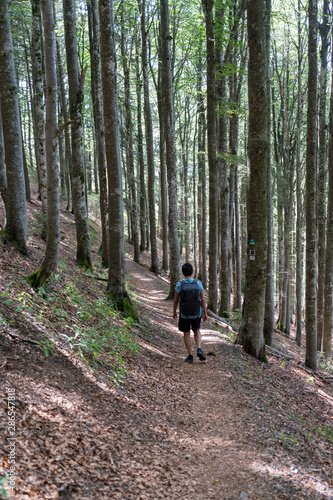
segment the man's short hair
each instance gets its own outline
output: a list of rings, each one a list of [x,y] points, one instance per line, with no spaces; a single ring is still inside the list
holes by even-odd
[[[191,276],[193,272],[193,266],[189,263],[185,263],[182,267],[182,272],[184,276]]]

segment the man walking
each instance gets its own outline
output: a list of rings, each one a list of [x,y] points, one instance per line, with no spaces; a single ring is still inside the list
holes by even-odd
[[[201,334],[200,329],[201,317],[205,323],[207,319],[207,310],[202,283],[192,278],[193,272],[193,266],[189,263],[182,265],[182,272],[184,276],[184,280],[178,282],[175,288],[175,294],[173,308],[173,319],[177,319],[177,308],[179,300],[180,302],[180,311],[178,327],[184,334],[184,341],[188,354],[184,362],[193,363],[193,356],[191,350],[190,330],[192,329],[194,333],[194,337],[197,349],[197,355],[201,361],[205,361],[206,357],[201,348]]]

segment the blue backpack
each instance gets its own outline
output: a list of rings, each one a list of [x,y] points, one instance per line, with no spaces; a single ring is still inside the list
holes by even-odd
[[[200,312],[201,303],[199,287],[198,282],[194,280],[188,283],[183,281],[181,282],[180,299],[180,311],[182,315],[187,317],[190,316],[198,316]]]

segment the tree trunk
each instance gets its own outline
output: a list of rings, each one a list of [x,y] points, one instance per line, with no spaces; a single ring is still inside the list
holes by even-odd
[[[0,109],[0,194],[3,200],[5,208],[5,213],[7,212],[7,208],[6,208],[8,200],[7,187],[7,180],[5,162],[4,148],[3,139],[2,118],[1,115],[1,106]],[[5,225],[5,221],[2,226],[1,222],[0,225],[0,231]]]
[[[297,91],[297,121],[296,154],[296,209],[297,213],[296,220],[296,341],[297,345],[301,345],[303,321],[302,316],[303,290],[303,252],[302,229],[303,225],[302,206],[301,180],[302,176],[301,167],[301,132],[302,120],[301,97],[301,32],[300,9],[300,0],[298,0],[298,50],[297,54],[298,58]]]
[[[274,298],[273,267],[273,223],[272,204],[271,200],[272,194],[271,155],[271,150],[270,141],[268,141],[267,154],[267,236],[268,240],[267,255],[266,281],[265,304],[264,333],[265,342],[268,346],[272,346],[274,327]],[[269,109],[271,109],[270,94],[271,91],[270,86],[271,75],[270,70],[270,29],[268,28],[266,33],[267,39],[267,63],[267,94],[269,102]],[[269,26],[271,21],[271,0],[266,0],[267,10],[267,26]],[[268,113],[268,136],[271,137],[271,113]]]
[[[306,321],[306,358],[305,363],[308,368],[316,371],[317,365],[317,345],[316,322],[316,294],[317,280],[316,237],[316,179],[317,167],[316,162],[317,140],[316,119],[317,121],[317,0],[309,0],[309,8],[308,6],[309,20],[308,57],[308,98],[307,121],[306,173],[306,278],[305,299]]]
[[[47,177],[45,151],[45,135],[44,112],[43,65],[42,51],[41,10],[40,0],[31,0],[32,12],[31,58],[32,64],[33,94],[33,98],[32,102],[34,123],[35,143],[35,154],[38,171],[39,189],[42,206],[43,232],[45,237],[47,218]]]
[[[137,203],[134,169],[133,135],[132,127],[133,129],[131,106],[130,83],[130,75],[129,66],[127,58],[127,52],[125,44],[125,29],[123,16],[122,15],[121,24],[121,49],[124,77],[125,106],[125,122],[126,144],[126,159],[128,174],[130,205],[130,215],[132,230],[132,238],[134,249],[134,261],[138,263],[140,262],[140,248],[138,228]]]
[[[58,141],[57,128],[57,88],[56,65],[56,51],[52,0],[41,0],[41,6],[43,17],[44,39],[45,39],[44,48],[45,73],[46,77],[46,109],[45,132],[45,147],[47,171],[47,238],[45,255],[41,266],[38,270],[28,277],[28,282],[36,288],[44,284],[49,277],[56,273],[59,255],[60,237],[60,215],[59,192],[59,171],[57,159],[57,145]]]
[[[331,355],[332,349],[333,315],[333,79],[331,79],[330,109],[329,114],[329,138],[328,161],[328,196],[327,219],[326,247],[325,262],[325,273],[324,294],[325,298],[324,305],[324,318],[323,341],[323,352],[328,359]],[[331,72],[333,72],[333,59],[331,56]],[[333,51],[333,35],[332,33],[331,47]]]
[[[140,77],[140,72],[139,57],[137,53],[136,58],[136,83],[137,105],[137,132],[138,138],[137,140],[139,172],[140,188],[140,195],[139,193],[140,201],[140,252],[144,251],[146,248],[146,200],[145,176],[144,167],[143,146],[143,142],[141,102],[141,97],[142,83]]]
[[[4,239],[13,242],[17,248],[22,254],[27,255],[28,253],[26,245],[27,231],[27,222],[25,188],[22,147],[22,139],[20,125],[18,94],[18,89],[16,77],[10,21],[7,4],[7,0],[0,0],[0,102],[3,130],[7,183],[8,202],[6,206],[6,227],[2,232]]]
[[[98,8],[96,0],[90,0],[90,20],[91,60],[91,72],[92,84],[93,108],[95,129],[96,149],[98,168],[99,187],[100,195],[99,199],[100,205],[102,236],[102,262],[105,267],[108,267],[108,231],[107,176],[105,158],[105,143],[104,138],[105,134],[103,118],[103,101],[100,56],[100,38],[99,23]]]
[[[155,174],[154,157],[153,134],[151,110],[150,104],[149,89],[148,64],[145,15],[145,1],[138,0],[139,4],[139,9],[141,17],[141,31],[142,53],[142,68],[143,76],[144,98],[144,111],[145,121],[146,141],[147,153],[148,175],[148,189],[149,211],[150,232],[151,254],[151,271],[158,275],[159,267],[157,247],[156,227],[155,204],[155,195],[154,191],[155,187]]]
[[[216,313],[217,309],[218,295],[217,277],[218,265],[218,193],[218,168],[216,158],[217,135],[216,128],[216,104],[215,81],[216,64],[215,63],[215,37],[213,8],[214,4],[214,0],[207,0],[203,5],[205,15],[206,29],[207,55],[207,119],[209,176],[209,281],[208,308]]]
[[[105,140],[108,180],[108,185],[113,187],[108,191],[109,210],[112,215],[109,226],[109,272],[107,289],[110,297],[115,303],[118,308],[133,317],[137,316],[135,310],[131,304],[125,285],[124,227],[123,212],[123,196],[122,171],[120,157],[119,124],[116,62],[115,40],[113,10],[113,2],[109,0],[99,0],[99,12],[101,36],[101,60],[103,95]]]
[[[159,55],[158,78],[158,86],[157,90],[158,98],[158,108],[160,132],[160,139],[159,143],[160,147],[160,174],[161,196],[161,211],[162,233],[162,269],[167,270],[169,269],[169,259],[168,236],[168,212],[167,177],[165,151],[165,132],[164,128],[163,105],[162,80],[161,44],[161,36],[159,36]]]
[[[67,193],[67,210],[70,210],[72,197],[72,159],[70,139],[69,127],[65,127],[64,131],[65,141],[65,178]],[[64,80],[61,59],[60,48],[58,39],[56,37],[57,61],[58,75],[59,81],[61,100],[61,106],[60,106],[64,123],[67,123],[69,120],[67,109],[65,88],[64,85]]]
[[[173,91],[172,70],[170,48],[169,8],[168,0],[160,0],[161,29],[160,31],[161,43],[162,65],[162,86],[164,99],[163,104],[164,125],[166,152],[166,160],[168,183],[169,205],[168,231],[169,241],[169,249],[170,255],[169,259],[170,275],[170,286],[168,298],[172,299],[174,297],[175,287],[180,277],[180,255],[178,231],[178,210],[177,187],[176,153],[175,144],[175,125],[174,110]]]
[[[268,124],[269,102],[267,94],[267,65],[268,61],[267,52],[267,10],[266,0],[248,0],[248,19],[247,23],[249,52],[248,71],[248,100],[249,108],[248,161],[249,172],[248,179],[247,206],[248,252],[243,313],[237,341],[242,344],[245,350],[262,361],[266,361],[264,338],[263,334],[264,322],[267,257],[267,151],[269,139],[269,131]]]
[[[91,268],[91,256],[90,239],[86,199],[84,162],[82,146],[82,129],[83,125],[82,120],[83,96],[84,75],[79,75],[76,28],[75,5],[74,0],[63,0],[63,8],[67,65],[69,92],[70,118],[72,122],[71,127],[72,159],[72,185],[73,207],[75,220],[77,243],[77,261],[79,265],[85,268]]]
[[[326,206],[324,202],[327,182],[326,163],[326,149],[327,135],[326,126],[327,74],[328,36],[330,27],[329,16],[329,4],[328,0],[324,0],[323,7],[323,19],[322,23],[319,27],[321,38],[319,87],[319,115],[318,119],[319,133],[318,166],[317,220],[317,227],[318,241],[317,245],[318,259],[317,310],[317,350],[321,352],[323,335],[324,297],[325,267],[325,247],[326,233],[325,228]]]

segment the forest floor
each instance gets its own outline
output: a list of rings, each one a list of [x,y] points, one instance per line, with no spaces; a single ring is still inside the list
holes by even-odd
[[[12,493],[6,481],[0,480],[0,490],[4,498],[27,499],[123,500],[168,499],[226,500],[275,499],[333,499],[333,394],[332,375],[323,371],[313,374],[304,370],[304,347],[298,348],[293,337],[275,333],[274,348],[289,358],[268,354],[269,364],[263,364],[245,353],[240,346],[234,344],[234,332],[210,320],[202,326],[203,349],[207,356],[206,362],[183,363],[186,355],[182,337],[172,316],[172,302],[166,300],[168,286],[166,277],[156,277],[144,266],[131,261],[131,247],[127,245],[127,286],[140,317],[140,326],[116,316],[109,319],[119,331],[127,332],[129,348],[132,334],[141,349],[123,355],[120,364],[111,366],[112,356],[93,364],[88,356],[81,358],[79,342],[89,318],[84,316],[85,296],[94,301],[105,295],[105,283],[91,278],[75,266],[75,242],[73,216],[63,210],[61,216],[62,236],[59,277],[39,294],[28,286],[25,278],[41,262],[45,245],[38,237],[38,203],[29,206],[29,259],[21,257],[11,245],[0,244],[0,385],[3,404],[0,425],[0,478],[10,471],[10,459],[14,459],[16,492]],[[94,241],[94,274],[106,277],[98,264],[98,235]],[[97,345],[102,325],[97,318],[93,321]],[[13,409],[15,418],[14,438],[10,438],[10,413]],[[8,395],[15,395],[15,407],[8,401]],[[143,254],[143,264],[149,264],[149,255]],[[127,373],[121,369],[123,362],[127,367]],[[0,206],[0,224],[4,220]],[[99,233],[93,222],[92,230]]]

